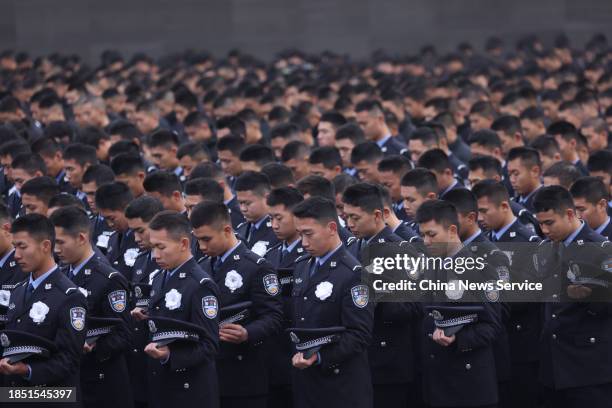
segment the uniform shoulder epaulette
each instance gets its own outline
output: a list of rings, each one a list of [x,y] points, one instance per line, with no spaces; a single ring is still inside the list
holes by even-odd
[[[75,291],[81,293],[79,292],[77,287],[69,287],[69,288],[65,290],[65,294],[68,295]]]
[[[351,236],[346,240],[346,245],[349,246],[358,241],[357,237]]]
[[[160,269],[156,269],[150,273],[148,277],[149,283],[150,284],[152,284],[153,280],[161,271]]]
[[[540,240],[540,237],[536,235],[532,235],[528,238],[529,240],[529,242],[536,242]]]
[[[251,251],[247,251],[244,255],[246,259],[248,259],[253,262],[257,264],[261,264],[261,263],[265,262],[265,258],[261,257],[257,254]]]
[[[295,263],[302,262],[311,258],[310,254],[304,254],[298,257],[294,260]]]
[[[266,254],[270,253],[271,251],[276,249],[282,246],[283,243],[281,242],[279,242],[275,244],[274,245],[267,249]]]
[[[236,226],[236,230],[240,229],[243,226],[247,224],[246,220],[245,222],[242,222]]]
[[[139,251],[139,252],[136,257],[137,258],[147,255],[151,252],[148,251]]]

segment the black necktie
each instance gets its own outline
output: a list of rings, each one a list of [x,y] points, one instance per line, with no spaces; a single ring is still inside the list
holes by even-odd
[[[164,270],[163,274],[163,281],[162,288],[165,287],[171,276],[170,272],[168,270]]]
[[[32,283],[29,283],[26,289],[25,294],[25,303],[27,303],[31,297],[32,294],[34,290],[34,287]]]

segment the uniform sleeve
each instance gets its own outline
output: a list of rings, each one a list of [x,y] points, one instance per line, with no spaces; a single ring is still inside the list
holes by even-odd
[[[215,284],[209,281],[199,285],[198,291],[197,289],[191,299],[191,311],[190,322],[205,329],[206,336],[201,337],[197,343],[177,342],[169,343],[170,355],[169,362],[171,370],[177,370],[208,363],[214,360],[219,350],[219,331],[218,312],[219,306],[217,289]]]
[[[123,321],[116,325],[111,333],[100,338],[96,343],[94,350],[97,361],[105,361],[128,350],[132,343],[132,335],[130,329],[130,316],[128,304],[129,293],[127,280],[122,276],[115,272],[115,275],[108,280],[102,307],[103,317],[118,318]],[[119,301],[122,297],[124,299],[123,304]]]
[[[500,335],[502,331],[501,320],[501,308],[499,304],[484,303],[485,313],[482,314],[482,318],[476,323],[467,325],[460,330],[456,335],[456,343],[459,351],[466,351],[490,346]]]
[[[57,309],[58,317],[58,326],[54,342],[57,346],[58,351],[45,360],[35,360],[30,363],[31,372],[31,376],[29,381],[31,385],[58,383],[77,372],[81,359],[82,351],[86,333],[84,324],[80,326],[77,330],[71,322],[71,309],[79,307],[87,310],[87,303],[85,298],[79,291],[75,291],[69,295],[61,306]]]
[[[282,304],[280,297],[280,288],[277,275],[268,262],[257,265],[258,269],[251,290],[252,311],[253,319],[244,326],[248,333],[248,342],[251,344],[256,344],[273,335],[279,332],[282,326],[283,313]],[[276,281],[275,293],[274,288],[269,284]]]
[[[361,286],[367,287],[361,283],[360,273],[353,273],[346,287],[344,287],[341,299],[341,323],[346,329],[338,342],[322,348],[320,352],[321,362],[321,366],[326,369],[339,364],[355,355],[366,351],[371,341],[371,337],[373,326],[373,322],[374,304],[368,300],[365,305],[355,300],[352,292],[353,288],[357,288]]]

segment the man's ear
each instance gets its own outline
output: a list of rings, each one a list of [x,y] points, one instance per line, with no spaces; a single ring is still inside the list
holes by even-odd
[[[182,193],[179,191],[174,191],[173,190],[172,195],[173,200],[177,201],[181,201],[182,199]]]
[[[137,174],[138,179],[142,181],[146,178],[145,172],[141,171],[140,170]]]
[[[437,199],[437,194],[434,192],[430,192],[426,194],[425,198],[428,200],[433,200]]]

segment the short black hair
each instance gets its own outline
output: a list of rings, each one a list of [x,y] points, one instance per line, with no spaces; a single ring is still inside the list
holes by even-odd
[[[491,102],[485,101],[476,101],[472,106],[469,113],[472,114],[476,114],[494,120],[496,117],[496,112],[494,107]]]
[[[20,191],[22,195],[27,194],[35,197],[47,205],[52,198],[60,192],[60,189],[55,180],[51,178],[46,176],[32,178],[24,183]]]
[[[199,228],[203,226],[215,226],[221,224],[227,225],[232,223],[231,222],[230,214],[228,208],[225,204],[208,200],[199,203],[193,208],[190,214],[190,221],[193,228]]]
[[[40,214],[30,213],[32,214],[27,214],[16,219],[11,226],[11,233],[14,234],[21,232],[25,232],[37,241],[41,242],[45,240],[50,240],[53,246],[55,239],[55,233],[54,226],[48,218]]]
[[[587,167],[590,172],[607,172],[612,174],[612,151],[608,150],[601,150],[591,154],[587,162]]]
[[[241,152],[245,146],[245,142],[243,138],[238,135],[231,134],[226,136],[219,139],[217,143],[217,151],[230,151],[232,155],[239,157]]]
[[[118,176],[123,175],[134,175],[139,172],[145,172],[145,165],[143,160],[141,156],[133,154],[126,153],[122,153],[112,158],[110,165],[112,170],[114,174]]]
[[[224,202],[224,191],[220,184],[215,179],[209,178],[196,178],[188,181],[185,185],[184,191],[186,195],[197,195],[204,199],[222,203]]]
[[[359,181],[354,177],[346,173],[340,173],[333,178],[332,182],[334,191],[336,195],[341,194],[350,186],[358,183]]]
[[[533,206],[536,213],[541,212],[546,212],[550,210],[559,214],[568,209],[575,210],[573,199],[569,191],[562,187],[554,185],[555,186],[549,186],[541,187],[535,194],[533,202]]]
[[[211,162],[207,162],[203,163],[200,163],[194,167],[188,179],[205,178],[212,178],[216,180],[225,180],[225,175],[219,165],[215,163]]]
[[[469,160],[468,165],[470,171],[475,171],[481,169],[486,173],[493,172],[501,177],[503,172],[501,162],[497,158],[490,156],[479,156],[473,158]]]
[[[121,154],[129,154],[140,155],[140,149],[138,145],[134,142],[129,140],[120,140],[112,145],[108,150],[108,154],[111,159]]]
[[[115,178],[115,174],[111,168],[104,164],[98,164],[88,167],[84,173],[81,181],[85,184],[93,182],[99,187],[101,185],[113,182]]]
[[[262,145],[258,144],[254,144],[245,147],[240,153],[239,157],[240,161],[245,162],[255,162],[258,166],[262,166],[269,163],[274,163],[276,159],[273,150],[269,147]]]
[[[158,213],[164,210],[163,205],[160,200],[154,197],[144,195],[135,199],[129,203],[125,210],[125,216],[129,219],[141,218],[144,222],[148,222]]]
[[[278,163],[269,163],[261,168],[261,173],[262,173],[268,176],[272,188],[285,187],[294,184],[295,182],[294,176],[291,170],[286,166],[282,164]]]
[[[2,202],[0,202],[0,222],[5,223],[10,223],[12,220],[9,210],[7,205],[6,205]]]
[[[96,207],[100,209],[105,209],[113,211],[124,211],[127,206],[133,199],[132,192],[126,184],[119,182],[115,182],[107,184],[98,187],[95,196]]]
[[[135,139],[141,140],[143,136],[137,126],[130,122],[126,120],[117,120],[109,125],[107,130],[110,135],[116,135],[120,136],[122,140],[129,140],[131,141]]]
[[[324,197],[333,200],[335,199],[335,193],[334,186],[331,181],[321,176],[315,175],[308,175],[298,181],[296,187],[304,196],[308,195],[311,197],[319,196],[317,197]]]
[[[339,151],[336,147],[332,146],[325,146],[316,148],[311,152],[309,159],[309,164],[321,164],[327,169],[333,169],[337,166],[342,167],[342,159]]]
[[[22,140],[14,140],[6,142],[0,145],[0,156],[10,156],[12,159],[21,154],[27,153],[31,152],[30,146]]]
[[[83,233],[89,236],[91,228],[91,222],[85,210],[76,206],[66,206],[58,209],[54,211],[50,218],[51,221],[55,227],[64,229],[69,235],[74,236],[78,235],[79,233]]]
[[[351,154],[351,164],[357,164],[363,161],[370,163],[376,163],[380,161],[384,156],[383,152],[376,142],[371,141],[367,141],[357,145],[352,149]]]
[[[407,172],[412,169],[412,163],[405,156],[401,155],[391,155],[382,159],[378,164],[378,172],[391,172],[397,175],[401,178]]]
[[[270,182],[267,176],[260,172],[248,171],[242,173],[236,180],[234,188],[236,192],[243,191],[252,191],[255,195],[263,196],[271,190]]]
[[[453,169],[447,154],[443,150],[436,148],[427,151],[422,154],[418,161],[417,166],[438,172],[442,172],[448,169],[452,171]]]
[[[510,135],[515,135],[518,131],[522,136],[522,126],[519,118],[515,116],[511,115],[504,115],[499,117],[492,123],[491,128],[494,131],[500,131],[504,133]]]
[[[98,127],[94,126],[88,126],[80,130],[77,140],[81,143],[94,147],[96,149],[99,147],[100,141],[110,139],[110,136],[102,129]]]
[[[383,200],[379,189],[376,185],[369,183],[357,183],[346,188],[342,197],[342,201],[346,204],[357,207],[369,213],[373,213],[376,210],[383,212],[384,206]]]
[[[400,182],[400,186],[412,187],[416,188],[419,193],[424,196],[429,193],[438,193],[438,186],[436,177],[434,173],[427,169],[418,167],[407,172],[402,178]]]
[[[366,141],[365,135],[363,131],[360,126],[354,123],[346,123],[336,129],[335,139],[336,141],[344,139],[349,139],[355,146]]]
[[[334,128],[335,129],[336,129],[347,123],[347,121],[345,117],[340,113],[335,111],[330,111],[322,114],[319,121],[322,122],[326,122],[331,123]]]
[[[51,157],[57,153],[62,151],[59,145],[53,138],[49,137],[41,137],[33,142],[31,146],[32,152],[40,155],[44,157]]]
[[[158,231],[165,230],[171,238],[178,241],[183,238],[188,238],[191,242],[191,225],[184,215],[176,211],[166,210],[158,213],[153,217],[148,226],[149,230]]]
[[[589,176],[585,177],[582,177],[576,180],[570,188],[570,192],[574,198],[583,198],[588,202],[594,205],[603,199],[607,202],[610,200],[609,187],[598,177]]]
[[[46,174],[46,166],[44,160],[38,154],[28,153],[22,153],[13,158],[11,165],[12,169],[20,169],[25,170],[28,174],[32,175],[39,171],[43,174]]]
[[[299,159],[306,158],[310,152],[310,148],[303,142],[299,140],[295,140],[288,143],[283,147],[281,155],[281,161],[286,162],[293,159]]]
[[[298,189],[291,187],[281,187],[272,190],[269,195],[267,199],[267,205],[270,206],[284,205],[288,210],[305,199]]]
[[[281,138],[287,140],[299,137],[300,130],[298,126],[293,123],[287,122],[289,123],[282,123],[277,125],[271,129],[270,134],[270,139]]]
[[[64,160],[72,160],[81,166],[84,167],[89,164],[97,164],[98,160],[95,147],[88,145],[80,143],[72,143],[65,147],[63,155]]]
[[[502,144],[501,140],[496,132],[492,130],[488,129],[482,129],[477,131],[476,131],[471,134],[469,140],[470,145],[474,144],[478,145],[483,146],[489,149],[499,148],[500,149],[502,148]]]
[[[502,202],[509,202],[510,200],[509,194],[507,189],[502,183],[487,179],[489,180],[483,180],[478,183],[472,187],[472,192],[477,199],[485,197],[492,202],[497,206],[501,205]]]
[[[527,167],[530,168],[534,166],[538,166],[541,170],[542,166],[540,158],[539,152],[533,148],[520,146],[511,149],[508,153],[508,161],[512,161],[518,159]]]
[[[558,143],[553,136],[549,135],[539,135],[529,146],[539,152],[540,155],[544,155],[552,158],[555,154],[560,153],[560,148]]]
[[[182,188],[179,177],[173,172],[157,170],[151,173],[146,176],[143,182],[143,187],[147,193],[155,192],[169,198],[175,191],[181,192]]]
[[[152,133],[147,139],[146,144],[151,148],[155,148],[159,147],[164,148],[178,147],[179,143],[178,137],[176,133],[170,130],[165,129],[161,129]]]
[[[452,203],[459,214],[466,216],[473,211],[477,216],[478,212],[478,208],[477,201],[476,197],[472,191],[465,189],[454,189],[445,194],[444,200]]]
[[[358,103],[355,107],[355,112],[357,113],[365,111],[370,112],[374,112],[378,111],[382,114],[384,111],[380,102],[376,100],[371,99],[367,99]]]
[[[558,135],[567,141],[574,139],[574,140],[578,141],[578,131],[575,126],[571,123],[566,121],[558,121],[549,125],[547,129],[547,134],[554,136]]]
[[[57,194],[49,200],[48,208],[52,208],[56,207],[61,208],[71,206],[75,206],[84,210],[85,210],[85,205],[83,201],[79,199],[74,195],[63,192]]]
[[[569,189],[572,184],[581,177],[581,173],[576,166],[569,162],[564,161],[560,161],[555,163],[545,170],[542,176],[545,177],[553,177],[559,179],[560,184],[564,187]]]
[[[299,203],[292,208],[292,212],[295,217],[300,219],[311,218],[322,224],[326,224],[329,222],[333,222],[338,223],[338,219],[335,202],[327,198],[319,196],[311,197]]]
[[[178,148],[176,156],[179,160],[186,156],[190,157],[197,161],[200,161],[204,159],[210,159],[210,155],[208,151],[201,143],[193,142],[189,142],[184,144],[183,144]]]
[[[422,203],[417,210],[416,215],[416,222],[420,224],[432,221],[447,228],[452,225],[455,225],[459,229],[459,222],[456,208],[453,204],[445,200],[429,200]]]

